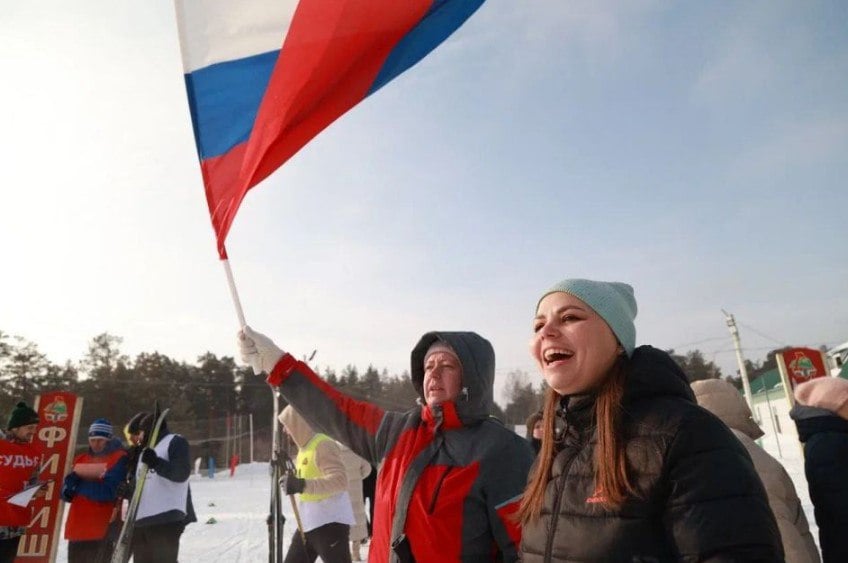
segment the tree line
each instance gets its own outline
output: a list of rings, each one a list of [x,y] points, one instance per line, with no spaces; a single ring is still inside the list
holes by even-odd
[[[122,338],[105,332],[92,339],[83,358],[77,362],[68,361],[61,365],[51,362],[35,343],[0,331],[0,417],[3,425],[15,404],[22,399],[31,405],[36,395],[50,391],[69,391],[84,398],[80,428],[86,428],[95,418],[106,417],[119,429],[137,412],[152,410],[157,399],[163,407],[170,407],[169,421],[213,420],[233,415],[251,413],[259,426],[270,426],[273,409],[273,397],[264,375],[255,375],[248,366],[239,366],[231,356],[220,357],[210,352],[200,355],[194,363],[178,361],[158,352],[143,352],[131,359],[121,351]],[[329,367],[319,372],[317,365],[312,367],[328,382],[354,397],[368,400],[386,409],[406,410],[415,404],[416,397],[408,372],[392,374],[369,365],[363,373],[355,365],[347,365],[339,374]]]
[[[105,417],[119,427],[137,412],[152,409],[156,401],[171,408],[170,420],[211,420],[237,414],[252,413],[259,426],[270,426],[273,407],[272,395],[263,375],[255,375],[249,367],[237,365],[233,357],[219,357],[210,352],[200,355],[194,364],[175,360],[158,352],[144,352],[131,359],[120,351],[122,339],[105,332],[92,339],[83,358],[77,362],[68,361],[61,365],[52,363],[33,342],[0,331],[0,417],[3,423],[16,402],[24,400],[31,404],[35,396],[46,391],[69,391],[85,398],[80,428],[85,428],[96,418]],[[326,381],[349,395],[370,401],[386,409],[405,410],[415,404],[416,397],[408,371],[394,375],[370,365],[362,372],[355,365],[348,365],[339,372],[327,367],[320,371],[317,365],[312,367]],[[504,408],[496,403],[492,414],[507,424],[523,424],[528,416],[541,407],[545,384],[543,378],[515,369],[507,374]],[[721,369],[696,349],[682,354],[667,350],[691,381],[723,377]],[[764,362],[747,361],[750,380],[774,367],[774,351],[768,353]],[[735,375],[726,377],[741,389],[741,380]]]

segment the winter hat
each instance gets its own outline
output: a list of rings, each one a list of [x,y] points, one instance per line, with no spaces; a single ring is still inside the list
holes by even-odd
[[[113,434],[113,427],[107,419],[103,418],[98,418],[89,426],[88,437],[95,437],[112,438]]]
[[[129,421],[126,426],[125,432],[128,436],[131,435],[138,434],[141,429],[141,422],[149,413],[142,411],[134,415]]]
[[[457,354],[449,344],[445,341],[437,340],[430,346],[425,354],[424,359],[424,363],[426,363],[427,358],[431,355],[435,353],[442,352],[450,354],[454,357],[459,361],[461,366],[461,361]]]
[[[533,438],[533,434],[534,428],[537,422],[543,419],[543,411],[536,411],[531,414],[526,420],[525,424],[526,430],[526,438],[529,440]]]
[[[552,293],[559,292],[567,293],[581,300],[594,310],[607,324],[612,330],[618,341],[625,350],[628,356],[632,356],[635,345],[636,332],[634,322],[637,312],[637,307],[632,286],[623,283],[596,281],[584,279],[565,279],[556,284],[541,296],[537,305],[536,310],[543,298]]]
[[[148,440],[157,422],[157,415],[148,413],[139,421],[139,430],[144,431],[145,433],[145,440]],[[159,424],[159,429],[157,437],[157,442],[169,434],[167,422],[164,418]]]
[[[31,408],[27,406],[25,402],[20,401],[13,410],[8,421],[7,429],[11,430],[23,426],[39,423],[39,418],[37,413]]]
[[[797,402],[802,405],[816,407],[831,411],[844,419],[848,419],[848,380],[835,377],[821,377],[802,383],[795,388],[794,395]]]

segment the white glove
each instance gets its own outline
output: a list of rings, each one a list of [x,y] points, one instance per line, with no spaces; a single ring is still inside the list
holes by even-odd
[[[245,326],[243,330],[239,331],[237,339],[242,361],[250,365],[257,374],[263,372],[269,375],[284,353],[270,338]]]

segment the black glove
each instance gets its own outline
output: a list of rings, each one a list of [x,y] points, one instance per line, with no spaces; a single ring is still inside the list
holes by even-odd
[[[66,502],[72,502],[77,492],[77,488],[81,481],[80,477],[72,471],[65,479],[62,487],[61,494],[62,499]]]
[[[132,497],[134,487],[130,483],[126,481],[122,481],[116,488],[116,498],[129,499]]]
[[[147,465],[150,469],[154,469],[159,464],[161,460],[156,454],[154,450],[150,448],[145,448],[142,452],[141,457],[141,461]]]
[[[287,472],[283,480],[283,490],[286,495],[290,495],[302,493],[305,489],[306,480],[298,477],[293,473]]]

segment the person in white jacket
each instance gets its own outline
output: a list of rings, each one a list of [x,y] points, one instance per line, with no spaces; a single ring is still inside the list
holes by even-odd
[[[296,495],[302,527],[301,533],[295,533],[285,559],[285,563],[312,563],[318,556],[326,563],[348,563],[352,560],[349,548],[349,529],[355,522],[347,487],[347,476],[337,443],[324,434],[317,433],[290,404],[279,414],[279,420],[299,449],[295,462],[296,474],[286,473],[283,484],[284,494]]]
[[[692,382],[691,386],[695,394],[698,404],[720,418],[743,444],[751,457],[755,468],[766,490],[770,507],[776,519],[780,532],[785,553],[785,562],[790,563],[819,563],[821,559],[808,525],[804,512],[792,481],[781,464],[753,441],[764,434],[753,419],[749,407],[736,388],[726,380],[710,379]]]
[[[367,461],[342,444],[337,441],[340,451],[340,456],[345,467],[348,483],[348,491],[356,523],[350,527],[351,557],[353,561],[361,561],[360,546],[368,538],[367,521],[363,495],[362,480],[371,473],[372,467]]]

